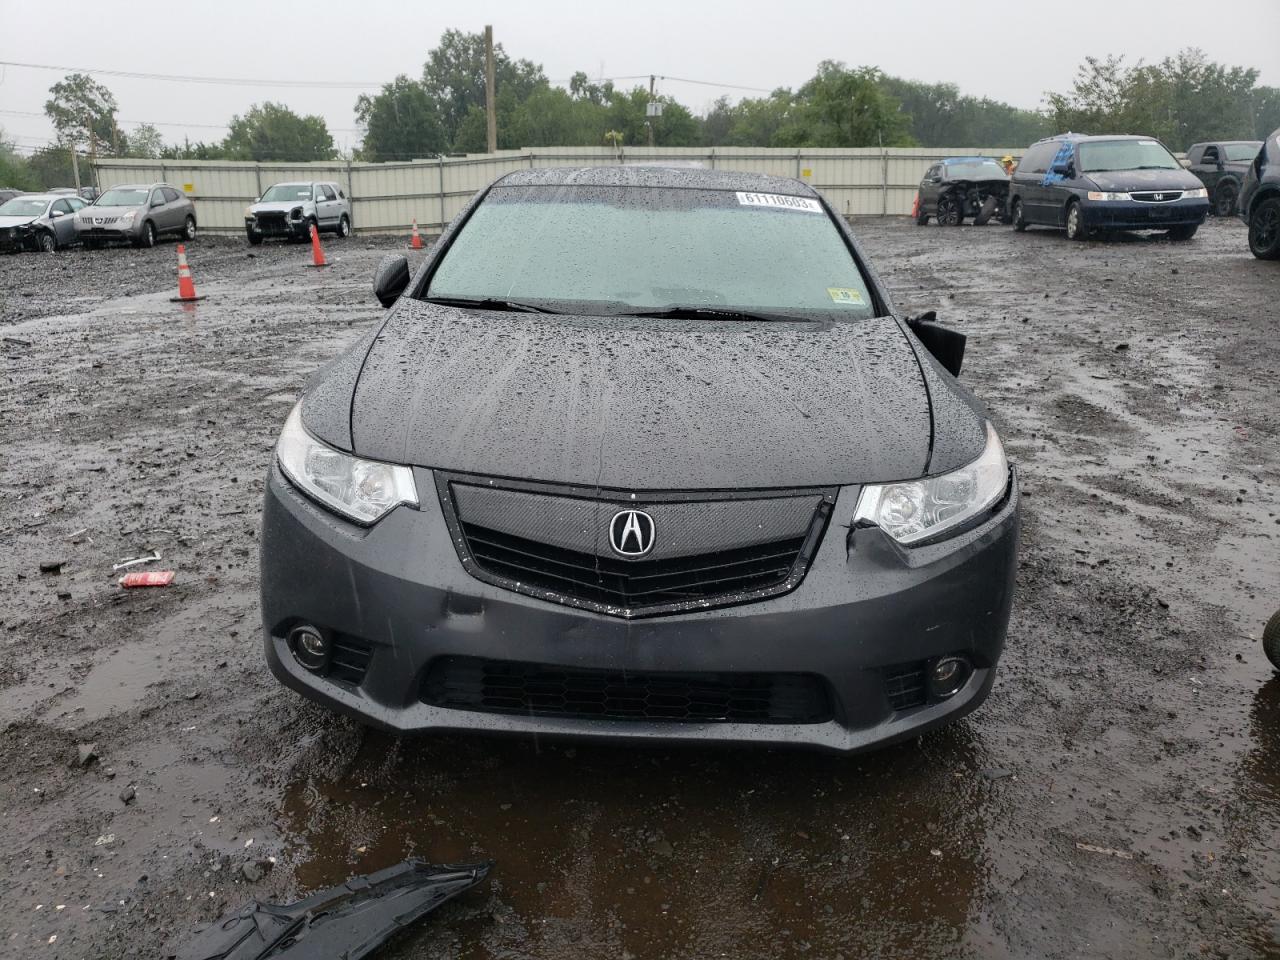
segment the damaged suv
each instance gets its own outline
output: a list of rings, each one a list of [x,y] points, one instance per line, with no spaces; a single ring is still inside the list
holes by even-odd
[[[1010,177],[996,159],[982,157],[958,157],[944,159],[929,168],[919,186],[916,225],[926,225],[934,215],[940,225],[961,225],[967,216],[976,225],[985,225],[993,216],[1005,223],[1009,222],[1007,203]]]
[[[895,307],[846,223],[804,182],[725,171],[621,167],[516,171],[477,194],[411,276],[404,256],[388,256],[374,282],[388,316],[314,377],[286,421],[267,480],[261,536],[261,599],[266,659],[279,680],[315,700],[391,730],[464,730],[606,738],[803,745],[846,752],[911,737],[974,710],[990,692],[1010,617],[1019,527],[1018,479],[987,412],[957,380],[965,337],[928,316],[907,319]]]
[[[291,182],[272,185],[252,204],[245,209],[245,228],[248,242],[253,245],[261,244],[266,237],[280,237],[299,240],[309,237],[313,226],[320,232],[332,232],[341,238],[349,237],[352,227],[350,201],[341,187],[335,182]]]

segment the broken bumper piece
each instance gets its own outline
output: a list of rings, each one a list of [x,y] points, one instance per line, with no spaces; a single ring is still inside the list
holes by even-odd
[[[213,923],[184,948],[171,956],[171,960],[248,960],[268,957],[295,960],[359,960],[370,955],[393,935],[411,925],[448,900],[483,881],[493,862],[464,865],[434,865],[413,858],[400,864],[323,891],[288,905],[263,904],[253,900]]]

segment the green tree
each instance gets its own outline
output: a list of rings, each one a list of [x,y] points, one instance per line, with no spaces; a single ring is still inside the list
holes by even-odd
[[[794,108],[787,122],[772,139],[776,145],[829,147],[908,146],[914,142],[909,132],[909,117],[902,112],[900,102],[886,91],[883,85],[883,75],[877,68],[867,67],[852,69],[837,61],[824,61],[819,64],[817,74],[797,91]]]
[[[270,161],[307,161],[331,159],[335,154],[335,148],[324,118],[315,115],[300,116],[284,105],[268,102],[259,105],[255,104],[242,116],[233,116],[224,145],[226,154],[229,159]]]
[[[51,97],[45,104],[45,112],[55,128],[57,143],[65,145],[77,143],[84,145],[85,149],[103,153],[111,153],[117,137],[116,118],[117,104],[111,91],[87,74],[73,72],[50,88]]]
[[[161,134],[156,127],[150,124],[140,124],[123,139],[123,152],[126,157],[152,159],[161,157],[165,148]]]
[[[58,145],[49,145],[34,152],[27,160],[27,166],[35,189],[48,189],[58,187],[70,187],[75,185],[74,171],[69,148]],[[91,182],[91,173],[88,168],[88,164],[82,160],[80,167],[82,183]]]
[[[15,143],[7,138],[0,129],[0,186],[24,190],[39,190],[42,186],[36,179],[26,159],[18,151]]]
[[[459,136],[463,123],[474,108],[485,109],[485,48],[483,34],[449,30],[444,33],[438,46],[429,53],[423,72],[423,88],[438,106],[440,120],[446,139],[454,150],[459,149]],[[536,89],[548,84],[541,66],[524,59],[515,61],[508,56],[500,43],[495,43],[494,49],[496,97],[501,97],[505,92],[514,104],[522,103]]]
[[[404,75],[398,75],[392,82],[384,85],[379,93],[372,96],[363,93],[357,100],[355,108],[357,121],[364,127],[365,133],[360,151],[361,160],[377,161],[434,157],[446,151],[448,144],[440,118],[439,105],[427,92],[423,84]]]
[[[1253,139],[1264,139],[1280,127],[1280,88],[1266,86],[1256,87],[1252,93],[1250,107],[1253,120]]]

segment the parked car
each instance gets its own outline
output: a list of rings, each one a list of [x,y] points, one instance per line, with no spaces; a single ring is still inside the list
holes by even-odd
[[[1268,136],[1249,168],[1242,185],[1239,210],[1241,216],[1249,226],[1249,246],[1254,255],[1260,259],[1275,260],[1280,258],[1280,128]]]
[[[1019,518],[1018,483],[987,413],[957,380],[965,337],[928,317],[908,319],[897,310],[846,222],[808,185],[796,180],[727,171],[617,166],[520,170],[483,189],[445,232],[412,279],[405,256],[386,257],[375,278],[375,295],[391,312],[313,380],[287,418],[267,480],[261,532],[261,605],[267,663],[281,681],[315,700],[391,730],[478,730],[644,740],[736,741],[853,750],[914,736],[976,708],[992,686],[1012,604]]]
[[[249,244],[260,244],[266,237],[281,237],[305,240],[310,234],[310,228],[314,224],[320,232],[332,232],[343,239],[351,234],[352,225],[350,200],[337,182],[290,182],[273,185],[245,211],[245,228]]]
[[[1010,177],[995,158],[979,157],[944,158],[927,170],[919,186],[919,202],[916,219],[917,225],[927,225],[931,216],[936,216],[938,224],[959,225],[969,216],[977,226],[984,224],[993,216],[1008,223],[1007,204]]]
[[[75,213],[87,204],[78,196],[61,196],[50,194],[22,194],[0,204],[0,249],[11,251],[30,250],[49,252],[76,242]]]
[[[1262,145],[1261,141],[1216,141],[1218,142],[1192,144],[1187,153],[1188,169],[1199,178],[1208,190],[1211,203],[1211,212],[1218,216],[1230,216],[1235,214],[1241,185],[1249,167]]]
[[[1085,240],[1091,233],[1120,230],[1166,230],[1170,239],[1184,241],[1192,238],[1209,213],[1208,189],[1157,140],[1142,136],[1090,136],[1066,134],[1041,140],[1030,147],[1013,174],[1010,189],[1010,209],[1015,229],[1022,231],[1034,223],[1065,230],[1070,239]]]
[[[96,246],[109,242],[131,242],[137,246],[152,247],[161,236],[170,235],[189,241],[196,237],[197,222],[194,204],[190,199],[171,185],[165,183],[117,185],[107,190],[92,204],[80,212],[76,220],[76,230],[86,246]]]
[[[4,203],[13,198],[22,194],[24,191],[13,188],[0,188],[0,203]]]

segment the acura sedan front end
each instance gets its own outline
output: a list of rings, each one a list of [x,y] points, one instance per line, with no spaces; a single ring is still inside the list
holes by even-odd
[[[445,234],[386,320],[320,373],[287,419],[267,483],[262,530],[262,606],[267,660],[278,679],[311,698],[391,730],[470,730],[583,737],[805,745],[847,752],[912,736],[976,708],[991,689],[1009,621],[1017,549],[1019,500],[1016,473],[983,409],[929,351],[941,328],[899,318],[845,225],[803,183],[737,174],[623,168],[517,173],[485,191]],[[528,237],[526,250],[500,251],[512,237]]]

